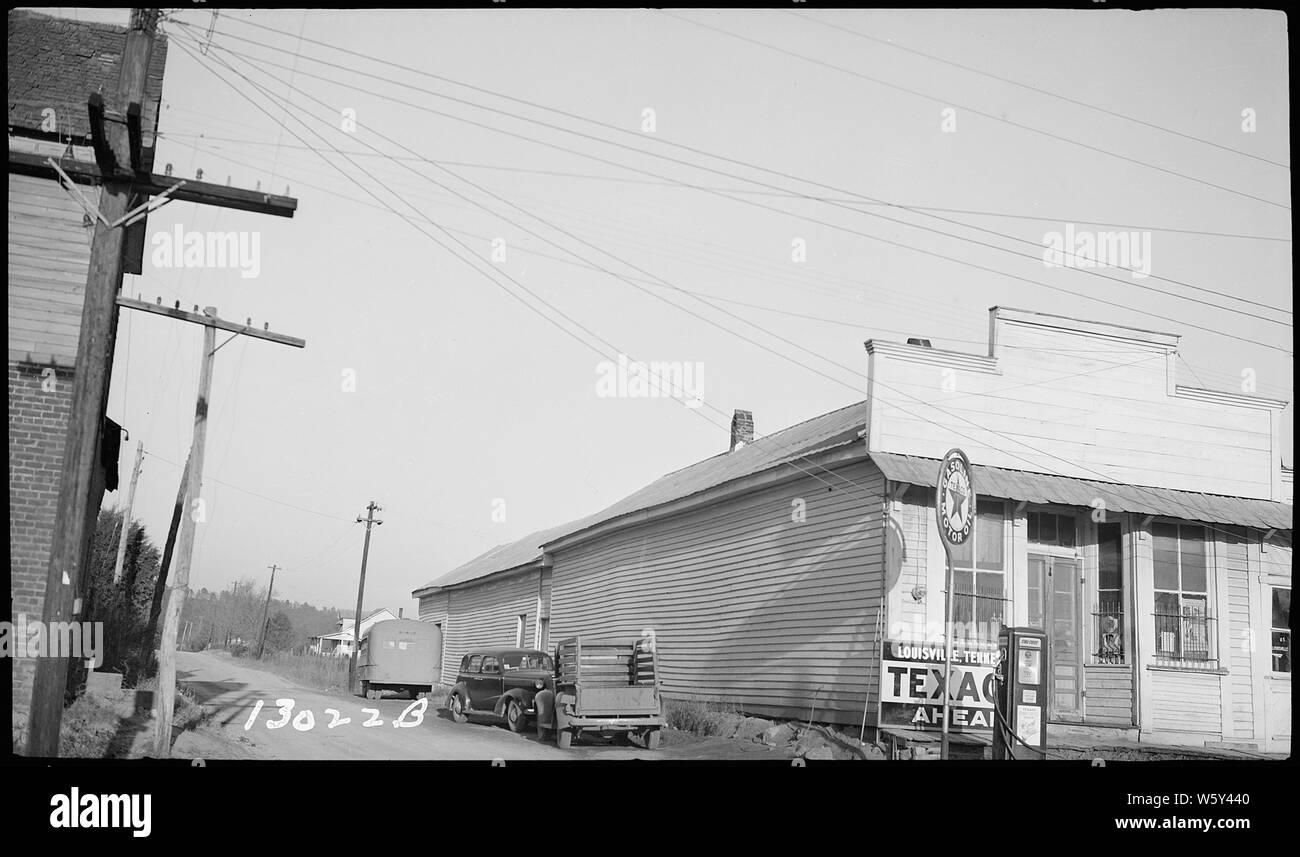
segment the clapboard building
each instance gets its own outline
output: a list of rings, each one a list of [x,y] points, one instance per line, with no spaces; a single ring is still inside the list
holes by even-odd
[[[34,12],[8,11],[8,76],[10,169],[8,187],[8,337],[11,617],[41,618],[59,490],[94,223],[79,201],[56,180],[36,177],[15,164],[35,161],[94,162],[86,103],[91,94],[116,90],[127,28],[58,19]],[[151,165],[166,56],[166,38],[159,37],[152,53],[142,121],[143,163]],[[116,488],[120,433],[117,426],[106,420],[101,435],[101,463],[87,508],[88,531],[92,532],[103,491]],[[13,735],[19,741],[29,710],[34,661],[22,657],[13,661]],[[143,220],[128,231],[126,269],[139,274],[144,232]],[[101,189],[96,185],[77,185],[89,204],[97,206]]]
[[[745,444],[745,412],[738,412],[731,450],[668,475],[595,515],[503,545],[416,590],[421,618],[442,627],[442,681],[450,682],[463,652],[485,645],[549,645],[570,634],[635,635],[654,630],[664,691],[670,696],[728,701],[753,714],[876,726],[893,683],[881,681],[882,663],[897,644],[943,644],[945,556],[935,525],[934,490],[940,458],[961,446],[971,459],[978,502],[974,539],[953,559],[957,641],[975,650],[993,641],[1002,625],[1037,626],[1049,634],[1050,730],[1165,743],[1249,745],[1273,751],[1290,750],[1291,471],[1281,464],[1281,401],[1183,385],[1177,375],[1178,335],[994,307],[987,353],[975,354],[868,340],[868,399]]]

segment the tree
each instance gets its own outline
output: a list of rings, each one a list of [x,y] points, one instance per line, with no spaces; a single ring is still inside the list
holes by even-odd
[[[86,603],[83,620],[103,623],[104,662],[98,669],[110,672],[122,672],[127,687],[134,684],[141,666],[135,647],[147,621],[153,585],[159,570],[160,553],[139,521],[131,521],[127,533],[122,578],[115,584],[113,578],[118,542],[122,535],[122,514],[118,509],[100,510],[93,539],[90,558],[85,579]],[[69,691],[75,691],[85,681],[84,664],[74,663],[69,671]]]
[[[284,651],[292,647],[294,640],[294,630],[290,619],[283,611],[279,611],[270,618],[266,633],[266,649],[272,652]]]

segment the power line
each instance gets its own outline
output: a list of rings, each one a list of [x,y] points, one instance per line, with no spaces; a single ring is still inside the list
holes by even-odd
[[[692,168],[713,173],[779,191],[812,201],[820,201],[848,211],[873,217],[901,225],[930,232],[1040,262],[1042,256],[1021,253],[996,245],[937,229],[889,217],[832,201],[827,198],[792,192],[774,185],[683,160],[577,131],[473,102],[468,101],[411,84],[345,66],[311,56],[303,56],[309,61],[396,85],[479,109],[500,114],[537,125],[668,161]],[[657,142],[700,155],[743,166],[770,174],[843,193],[850,193],[870,203],[906,210],[910,212],[1010,240],[1040,248],[1038,243],[950,218],[940,216],[899,204],[857,193],[725,156],[713,153],[658,137]],[[565,111],[506,95],[427,72],[423,72],[403,65],[371,57],[348,49],[308,40],[342,52],[367,58],[379,63],[390,65],[474,90],[491,94],[501,98],[526,104],[534,107],[625,134],[634,133],[625,129]],[[1110,280],[1126,285],[1236,313],[1285,326],[1286,322],[1177,294],[1141,284],[1132,283],[1091,269],[1091,265],[1072,267],[1078,272]],[[369,91],[335,79],[303,72],[307,76],[353,89],[450,118],[462,121],[512,136],[520,136],[498,129],[418,105],[414,105],[385,94]],[[1234,295],[1153,274],[1148,274],[1143,277],[1150,278],[1189,288],[1239,302],[1289,314],[1289,310],[1253,301]],[[531,138],[522,137],[530,141],[629,170],[661,178],[667,178],[659,175],[601,159]],[[703,186],[680,182],[669,178],[674,183],[734,199],[726,193]],[[239,36],[222,33],[231,38],[257,46],[275,50],[274,46]],[[248,57],[221,45],[221,50],[249,61]],[[282,31],[245,21],[241,23],[284,34]],[[258,61],[282,69],[289,68],[281,64],[259,58]],[[913,246],[894,242],[886,242],[919,252],[927,252]],[[1085,257],[1081,257],[1071,251],[1062,255],[1074,258],[1081,258],[1086,262],[1093,261]],[[768,206],[759,206],[783,213],[790,213]],[[1120,268],[1134,274],[1132,269]],[[1069,292],[1076,295],[1081,293]]]
[[[350,522],[350,519],[339,516],[310,509],[265,495],[212,477],[205,477],[204,481],[210,481],[223,486],[266,501],[302,512],[333,520]],[[146,455],[158,459],[180,469],[181,465],[152,451],[146,451]]]
[[[1079,292],[1042,281],[1016,275],[1000,269],[992,268],[952,256],[857,230],[817,218],[795,215],[785,210],[750,200],[741,199],[720,191],[715,191],[703,186],[669,178],[674,183],[706,192],[749,205],[775,212],[787,216],[796,216],[803,220],[826,226],[833,229],[913,251],[937,258],[944,259],[968,267],[1050,289],[1121,309],[1127,312],[1132,310],[1131,305],[1109,301],[1086,292]],[[306,72],[299,73],[316,78],[430,113],[545,146],[631,171],[662,178],[668,178],[658,174],[574,150],[555,144],[512,132],[462,117],[440,111],[340,81]],[[400,82],[373,75],[368,75],[398,85],[416,89],[441,98],[445,98],[455,101],[539,124],[600,142],[611,143],[609,141],[579,132],[491,108],[475,104]],[[1220,329],[1200,325],[1152,312],[1147,312],[1150,316],[1163,319],[1184,326],[1249,343],[1286,354],[1292,353],[1284,348],[1225,332]],[[1030,257],[1012,250],[939,230],[878,215],[845,206],[841,206],[851,211],[868,214],[903,225],[921,229],[1004,252],[1040,261],[1039,256]],[[1139,284],[1129,282],[1086,269],[1074,268],[1074,270],[1112,280],[1127,286],[1139,288],[1199,303],[1206,303],[1197,299],[1178,295]],[[644,150],[623,146],[638,152],[676,162],[693,168],[730,175],[718,170],[693,164]],[[1252,314],[1213,304],[1209,305],[1218,309],[1248,315]],[[258,60],[264,64],[280,68],[286,68],[282,65],[268,60]],[[243,56],[238,53],[222,46],[214,46],[235,56]],[[1215,293],[1236,300],[1243,300],[1230,295]],[[740,178],[747,181],[763,184],[754,180]],[[1285,324],[1271,319],[1266,319],[1274,323]],[[968,224],[960,224],[972,228],[979,229]],[[363,72],[355,72],[359,74],[367,74]],[[323,64],[336,65],[327,62]]]
[[[931,403],[928,403],[923,400],[911,395],[897,390],[882,382],[877,379],[875,383],[879,386],[885,389],[895,393],[922,404],[929,404],[936,410],[948,417],[955,419],[973,426],[978,429],[992,435],[996,437],[1000,437],[1004,439],[1037,453],[1040,455],[1045,456],[1059,460],[1067,464],[1067,465],[1076,466],[1088,472],[1100,477],[1103,481],[1108,482],[1114,484],[1125,484],[1112,479],[1111,479],[1105,474],[1100,473],[1100,472],[1079,464],[1068,459],[1066,459],[1061,456],[1053,454],[1037,448],[1029,444],[1022,440],[1019,440],[1016,438],[1011,437],[1003,433],[994,431],[986,428],[966,418],[957,415],[936,406]],[[815,372],[824,376],[831,380],[837,381],[837,382],[856,390],[856,388],[852,388],[851,385],[845,384],[845,382],[841,381],[830,376],[826,376],[818,370],[812,368],[794,359],[782,354],[778,354],[778,355],[807,369],[811,371]],[[1036,467],[1045,467],[1041,462],[1037,462],[1030,459],[1025,458],[1018,454],[1004,449],[1000,449],[1000,451],[1007,455],[1030,464]],[[892,405],[895,408],[925,421],[935,425],[940,425],[934,421],[909,411],[896,403],[887,403]],[[266,95],[267,91],[254,82],[249,79],[236,70],[231,67],[223,62],[229,70],[233,71],[247,82],[251,84],[256,87]],[[973,438],[971,438],[967,435],[962,434],[961,432],[951,428],[950,426],[939,426],[947,429],[947,430],[951,431],[959,436],[977,443],[980,443]],[[1149,489],[1145,488],[1141,486],[1132,486],[1137,490],[1146,492],[1154,496],[1159,496]],[[808,350],[806,349],[802,349],[802,346],[799,346],[795,343],[791,343],[790,341],[778,336],[777,338],[781,340],[797,347],[801,348],[801,350]],[[1060,476],[1065,476],[1065,474],[1060,473],[1056,471],[1053,471],[1049,468],[1045,468],[1050,472]],[[819,358],[831,363],[835,363],[835,361],[832,361],[827,358],[814,354],[814,356],[818,356]],[[729,330],[727,331],[741,338],[746,338],[739,334],[734,331]],[[385,187],[385,189],[392,193],[391,189],[385,186],[380,182],[381,187]],[[295,117],[295,121],[297,121],[302,124],[306,127],[305,123]],[[583,326],[582,329],[590,334],[592,332]],[[441,184],[429,178],[428,176],[423,176],[427,179],[434,181],[435,184]],[[501,200],[514,207],[517,208],[517,207],[505,200]],[[373,176],[372,176],[367,172],[366,174],[373,180],[375,180]],[[494,198],[501,199],[495,195],[488,192],[490,196],[491,194]],[[691,312],[683,307],[678,307],[684,311]],[[472,185],[474,184],[472,182],[468,182],[464,179],[460,179]],[[609,343],[602,338],[601,341],[606,343],[608,345]],[[456,175],[448,170],[443,169],[453,175]],[[1021,386],[1032,386],[1033,384],[1027,385],[1018,385]],[[764,347],[767,351],[772,349],[766,349],[766,346],[759,346]],[[552,309],[558,312],[552,305]],[[716,325],[716,322],[708,321]],[[417,171],[417,175],[424,175],[419,173]],[[506,277],[513,281],[513,278]],[[571,322],[576,323],[571,319],[569,319]],[[361,172],[366,172],[363,168]],[[570,331],[565,330],[566,334]],[[542,220],[541,222],[545,223],[546,221]],[[353,166],[357,166],[355,162]],[[582,239],[574,239],[580,241]],[[994,449],[998,449],[997,447],[993,447]],[[612,256],[611,256],[611,258],[617,258]],[[726,327],[722,329],[727,330]],[[1216,528],[1210,527],[1214,530]],[[1079,373],[1082,374],[1088,374],[1086,373]],[[397,197],[400,199],[400,195]],[[606,255],[612,255],[607,253]],[[613,274],[610,272],[614,276],[618,276]],[[746,341],[752,341],[751,339]],[[834,365],[840,365],[839,363]],[[398,145],[401,146],[400,142]],[[568,318],[567,314],[565,317]],[[841,367],[844,368],[849,368],[847,367]],[[530,215],[535,217],[535,215]],[[571,250],[567,252],[572,252]],[[475,266],[477,271],[477,266]],[[629,267],[634,267],[633,265]],[[772,353],[777,353],[776,351]],[[854,371],[850,369],[849,371]],[[808,475],[813,475],[812,473]],[[850,479],[846,481],[851,481]],[[804,471],[805,473],[808,471]],[[540,219],[541,218],[535,218]],[[558,230],[563,231],[564,230]]]
[[[1126,224],[1083,218],[944,207],[899,203],[877,202],[849,197],[809,196],[792,192],[755,189],[709,187],[708,189],[740,194],[863,205],[897,206],[909,210],[1026,220],[1036,222],[1071,223],[1120,229],[1192,235],[1196,236],[1292,243],[1290,236],[1269,236],[1143,224]],[[447,160],[439,161],[448,166],[545,176],[663,187],[680,187],[679,183],[666,180],[654,180],[568,171],[531,168],[501,164]],[[257,146],[276,146],[283,149],[309,150],[307,146],[297,146],[261,140],[178,131],[159,131],[157,136],[165,139],[196,138],[219,143],[223,142]],[[387,156],[381,153],[347,150],[347,154],[359,157],[388,157],[394,160],[429,161],[424,156]],[[209,150],[222,151],[222,146],[211,146]]]
[[[678,291],[721,302],[806,320],[854,328],[864,333],[892,333],[909,337],[918,331],[882,327],[878,325],[799,313],[781,308],[762,305],[714,294],[677,287]],[[299,177],[286,176],[294,185],[320,190],[340,199],[390,213],[390,209],[370,201],[342,194],[334,189],[316,185]],[[596,272],[604,272],[600,267],[588,263],[521,246],[516,248],[517,252]],[[1040,350],[1058,354],[1075,353],[1097,354],[1110,353],[1121,354],[1138,353],[1142,349],[1124,349],[1107,351],[1090,348],[1072,349],[1044,348]],[[987,338],[973,339],[950,336],[932,338],[980,346],[987,346]],[[448,231],[486,242],[491,240],[488,236],[444,225]],[[648,278],[628,277],[644,284],[662,287],[662,284]],[[251,164],[223,155],[221,156],[233,163],[252,168]],[[422,217],[426,222],[433,223],[426,215]],[[348,152],[352,154],[376,154]]]
[[[1039,449],[1029,444],[1022,440],[1017,439],[1009,436],[1002,433],[990,430],[973,422],[972,421],[954,414],[936,406],[931,403],[931,407],[933,407],[941,413],[949,417],[969,424],[983,431],[996,437],[1000,437],[1011,442],[1030,450],[1036,452],[1040,455],[1044,455],[1050,458],[1054,458],[1073,465],[1074,463],[1069,460],[1057,455]],[[898,391],[886,384],[877,380],[876,383],[877,385],[914,401],[917,401],[918,403],[927,404],[924,400],[919,399],[914,396]],[[1004,449],[999,450],[1007,455],[1030,464],[1035,467],[1044,467],[1044,465],[1039,462],[1034,461],[1030,459],[1025,458],[1018,454]],[[889,403],[895,408],[918,418],[926,422],[933,424],[938,425],[935,421],[919,415],[906,409],[899,405],[895,402],[896,403]],[[795,360],[787,355],[779,354],[777,355],[797,364],[802,366],[810,371],[815,372],[819,374],[824,374],[813,368],[801,363],[800,361]],[[246,81],[252,85],[256,87],[265,94],[266,90],[261,87],[257,84],[227,65],[227,68],[229,68]],[[1093,470],[1090,468],[1083,467],[1082,469],[1095,474],[1101,477],[1104,481],[1111,482],[1115,482],[1115,480],[1108,479],[1105,475]],[[967,435],[962,434],[961,432],[954,429],[953,430],[951,426],[947,426],[946,429],[953,432],[959,436],[965,438],[974,442],[980,443]],[[845,384],[837,379],[831,378],[831,380],[836,380],[837,382],[856,390],[856,388],[852,388],[851,385]],[[726,331],[742,338],[746,338],[731,330]],[[1055,472],[1059,475],[1063,476],[1066,475],[1055,471],[1051,471],[1051,468],[1046,468],[1051,472]],[[301,124],[305,124],[295,117],[295,121],[297,121]],[[834,363],[834,361],[831,361],[826,358],[822,357],[821,359],[827,360],[829,362]],[[1029,384],[1027,385],[1018,385],[1021,386],[1031,386],[1034,384]],[[801,347],[794,343],[789,343],[798,347]],[[782,339],[782,341],[789,342],[790,341]],[[426,180],[430,177],[425,176]],[[374,176],[371,176],[373,181]],[[428,179],[431,180],[436,182],[436,180]],[[1138,489],[1141,490],[1148,490],[1146,489]],[[391,193],[391,189],[385,188],[385,189],[389,189]],[[418,172],[417,175],[421,175]],[[680,308],[684,310],[686,308]],[[831,376],[825,376],[829,378]],[[1033,383],[1039,383],[1038,381]],[[1088,374],[1086,373],[1080,373],[1083,374]],[[582,328],[585,330],[587,328]],[[725,330],[727,328],[722,328]],[[996,449],[998,447],[993,447]],[[814,355],[817,356],[821,355]]]
[[[749,37],[665,11],[659,10],[663,14],[689,24],[716,32],[726,36],[828,68],[937,103],[958,107],[976,115],[1127,162],[1288,211],[1290,206],[1203,179],[1114,152],[1041,129],[1030,126],[947,99],[925,93],[866,74],[792,51]]]
[[[813,16],[784,9],[785,14],[918,56],[1053,98],[1134,123],[1258,161],[1289,170],[1289,165],[1164,126],[1019,81],[989,72],[856,30],[824,21]]]
[[[435,237],[419,227],[417,223],[403,216],[408,223],[461,261],[466,263],[477,272],[486,276],[490,281],[538,315],[587,348],[608,359],[609,355],[604,353],[526,301],[504,286],[495,276],[497,272],[493,271],[492,274],[485,274],[477,264],[471,264],[466,257],[456,253]],[[533,292],[517,280],[507,274],[503,274],[504,277],[545,306],[606,346],[621,354],[627,354],[615,346]],[[349,159],[350,163],[391,195],[402,201],[418,213],[418,209],[405,200],[402,195],[394,191],[370,173]],[[268,94],[266,89],[218,58],[217,61],[267,97],[274,99],[273,95]],[[862,490],[866,497],[866,489],[852,480],[813,462],[805,456],[798,456],[828,473]],[[193,53],[183,42],[177,41],[177,45],[206,69],[224,82],[230,84],[214,72]],[[338,170],[344,175],[383,204],[387,205],[382,198],[345,171]],[[791,466],[833,488],[833,485],[810,471],[798,466],[791,461],[786,461]],[[433,224],[466,250],[470,249],[462,242],[453,236],[440,224]],[[233,89],[260,110],[267,112],[238,88],[232,86]],[[716,426],[718,425],[697,409],[688,409]],[[304,139],[291,129],[286,129],[296,138],[308,145]],[[317,151],[317,155],[337,170],[339,168],[327,159]],[[708,403],[704,402],[709,408],[725,416],[725,413]],[[294,120],[307,127],[295,115]],[[476,259],[472,254],[467,258]]]

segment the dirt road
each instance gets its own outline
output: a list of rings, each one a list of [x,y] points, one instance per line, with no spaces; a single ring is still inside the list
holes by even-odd
[[[427,706],[393,696],[376,701],[354,696],[336,695],[295,685],[291,680],[258,669],[225,653],[179,652],[177,677],[204,706],[214,712],[213,723],[229,742],[240,746],[241,752],[254,757],[293,760],[489,760],[784,759],[790,754],[749,743],[671,733],[666,746],[652,752],[636,746],[581,742],[568,751],[538,740],[532,731],[516,735],[490,718],[457,725],[440,708],[442,700],[429,700]],[[186,758],[188,741],[179,739],[172,755]],[[203,742],[190,747],[197,757],[214,742]],[[287,722],[281,704],[291,699]]]

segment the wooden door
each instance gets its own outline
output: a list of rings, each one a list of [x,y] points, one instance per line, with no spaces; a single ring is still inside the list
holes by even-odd
[[[1083,663],[1081,585],[1078,559],[1056,556],[1030,555],[1028,561],[1029,623],[1045,631],[1048,637],[1049,695],[1048,717],[1055,720],[1081,720],[1083,715]]]

